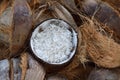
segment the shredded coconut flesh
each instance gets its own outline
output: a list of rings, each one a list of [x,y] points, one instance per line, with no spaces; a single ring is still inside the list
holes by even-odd
[[[69,25],[63,21],[61,20],[51,19],[53,20],[49,20],[44,22],[37,27],[34,31],[32,35],[31,43],[32,43],[35,55],[44,61],[50,63],[59,63],[63,62],[69,58],[74,45],[73,43],[73,39],[72,35],[73,36],[72,32],[68,29]]]

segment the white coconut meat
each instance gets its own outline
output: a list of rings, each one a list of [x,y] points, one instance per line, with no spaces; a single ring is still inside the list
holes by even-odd
[[[70,25],[65,22],[61,20],[55,19],[51,19],[46,21],[45,21],[36,28],[33,33],[31,39],[31,47],[35,55],[44,61],[49,63],[51,64],[64,63],[68,61],[68,59],[72,58],[73,54],[74,52],[75,54],[75,48],[77,44],[77,37],[73,37],[77,35],[76,34],[72,28],[71,29],[70,31]]]

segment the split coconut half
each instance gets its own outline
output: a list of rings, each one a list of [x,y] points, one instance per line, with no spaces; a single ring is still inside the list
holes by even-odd
[[[77,34],[73,28],[66,22],[62,20],[58,19],[50,19],[45,21],[44,21],[39,25],[35,28],[33,32],[30,40],[30,44],[32,51],[37,58],[49,64],[58,65],[60,65],[66,63],[71,60],[75,53],[77,45]]]

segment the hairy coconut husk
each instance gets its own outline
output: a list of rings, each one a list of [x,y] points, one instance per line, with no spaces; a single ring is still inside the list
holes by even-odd
[[[7,7],[9,3],[9,1],[7,0],[1,0],[0,3],[0,16]]]
[[[64,75],[69,79],[67,80],[71,80],[74,79],[77,75],[78,77],[79,71],[77,68],[79,65],[79,60],[78,62],[77,58],[74,58],[72,62],[66,67],[64,68],[66,69],[63,69],[58,73]]]
[[[79,10],[76,5],[75,2],[75,0],[60,0],[60,3],[66,7],[71,13],[76,14],[78,11],[79,13]]]
[[[99,66],[105,67],[108,68],[114,68],[120,66],[120,57],[119,59],[120,53],[119,55],[120,49],[119,50],[120,46],[118,43],[117,43],[112,39],[107,36],[104,35],[100,32],[98,32],[99,28],[97,28],[95,24],[92,22],[90,23],[85,23],[80,27],[82,34],[83,39],[86,44],[86,50],[89,55],[93,61],[94,62]]]
[[[33,16],[34,18],[34,24],[36,25],[43,21],[47,19],[54,18],[62,19],[66,21],[72,25],[74,27],[76,27],[76,24],[72,16],[66,8],[63,7],[65,6],[63,6],[59,3],[55,1],[48,1],[45,5],[47,6],[41,7],[43,8],[36,10],[38,11],[35,11]]]
[[[117,11],[117,8],[113,8],[113,6],[111,6],[109,2],[104,2],[100,0],[85,0],[80,3],[82,4],[81,7],[83,9],[83,13],[84,13],[88,16],[93,20],[94,18],[101,23],[101,24],[106,26],[112,30],[113,30],[113,34],[114,40],[116,38],[120,39],[120,34],[119,36],[120,32],[120,28],[119,30],[120,22],[120,15]],[[116,40],[116,41],[120,42],[117,40]],[[106,1],[108,0],[103,0]]]
[[[34,10],[40,8],[40,6],[43,6],[45,4],[46,0],[27,0],[28,3],[32,10]]]
[[[41,8],[41,7],[46,5],[44,4],[51,2],[55,2],[55,1],[59,3],[66,8],[67,8],[67,10],[71,12],[77,14],[75,13],[79,11],[77,8],[74,0],[27,0],[30,5],[32,9],[32,10]]]
[[[24,47],[26,43],[25,43],[27,39],[29,34],[30,34],[32,27],[32,16],[31,18],[32,13],[26,1],[24,0],[15,0],[12,7],[9,7],[1,14],[0,19],[0,44],[1,42],[0,47],[0,59],[9,58],[13,56],[16,56],[17,53],[17,56],[19,52],[23,50],[23,45]]]
[[[19,62],[22,62],[18,65],[20,65],[21,71],[21,80],[25,80],[25,76],[27,71],[28,65],[28,54],[24,52],[20,55],[21,61]]]
[[[90,64],[86,64],[88,63],[84,64],[86,66],[83,66],[83,64],[81,64],[79,59],[77,55],[73,58],[73,59],[69,65],[59,71],[58,74],[66,76],[68,80],[86,80],[87,78],[87,77],[91,71],[91,70],[95,67]]]
[[[11,35],[9,34],[13,33],[11,31],[12,26],[11,28],[12,22],[13,14],[12,16],[13,13],[11,8],[12,7],[8,8],[4,11],[0,17],[0,59],[8,58],[9,57],[10,49],[9,51],[10,41],[10,37]]]
[[[83,0],[72,0],[24,0],[15,0],[12,7],[7,8],[3,8],[2,13],[0,17],[0,59],[7,58],[9,57],[7,56],[12,56],[17,53],[21,50],[23,50],[22,47],[23,47],[31,31],[32,27],[32,20],[31,16],[33,16],[33,17],[34,26],[38,25],[41,22],[47,19],[54,18],[63,19],[75,28],[78,35],[79,40],[78,44],[78,48],[75,56],[69,65],[65,67],[58,72],[58,74],[66,76],[69,80],[80,80],[78,79],[86,80],[87,77],[90,72],[94,66],[90,66],[83,62],[85,62],[92,61],[98,65],[103,67],[112,68],[120,66],[120,57],[119,59],[120,53],[119,55],[120,48],[118,43],[117,43],[112,39],[107,36],[102,32],[103,33],[100,32],[103,27],[98,27],[98,24],[93,24],[92,19],[93,21],[94,17],[96,19],[105,25],[107,22],[107,26],[111,26],[110,27],[119,37],[119,27],[118,29],[119,23],[119,15],[117,12],[118,9],[112,8],[109,4],[96,0],[90,0],[91,1],[97,1],[94,6],[94,2],[90,5],[89,0],[84,0],[88,2],[87,3],[83,2]],[[44,69],[41,64],[40,64],[36,61],[30,56],[26,57],[27,56],[23,54],[22,56],[21,54],[21,61],[17,61],[14,65],[14,60],[12,64],[9,66],[13,67],[17,65],[15,70],[11,68],[11,79],[13,79],[15,75],[12,74],[17,73],[18,70],[20,74],[21,74],[21,80],[25,79],[26,80],[37,80],[39,79],[44,80],[45,75],[46,73]],[[80,17],[80,18],[84,20],[83,18],[89,18],[87,17],[82,15],[80,11],[81,11],[81,8],[79,10],[76,8],[82,7],[84,6],[85,10],[82,12],[86,13],[88,11],[89,15],[91,15],[91,20],[89,19],[90,23],[84,22],[83,21],[83,25],[78,28],[77,27],[76,22],[80,22],[80,20],[73,20],[77,18],[73,16],[72,17],[71,13],[76,15]],[[112,12],[109,14],[113,16],[110,20],[107,12],[103,12],[106,10]],[[99,5],[103,10],[99,11]],[[33,12],[33,15],[32,14],[30,8],[30,6]],[[76,6],[75,2],[79,2],[78,3]],[[107,16],[102,17],[103,15],[104,14]],[[79,7],[79,3],[83,5],[82,6],[80,5]],[[18,64],[19,62],[21,62],[18,67]],[[104,20],[106,17],[107,21]],[[18,76],[14,79],[19,78]],[[89,6],[93,5],[92,7]],[[82,36],[81,34],[82,31]]]
[[[24,49],[22,49],[25,43],[28,36],[31,31],[32,25],[32,21],[31,16],[32,12],[31,12],[30,8],[25,0],[16,0],[14,1],[13,2],[13,6],[6,9],[5,10],[0,17],[0,48],[0,52],[1,54],[0,59],[2,59],[10,57],[14,55],[16,55],[16,53],[18,53],[23,50]],[[77,26],[72,16],[66,8],[59,3],[55,1],[47,0],[45,4],[44,5],[40,5],[39,8],[37,8],[33,9],[33,20],[35,24],[33,25],[37,25],[38,24],[44,20],[52,18],[57,18],[62,19],[66,21],[72,25],[74,27],[76,27]],[[36,2],[35,3],[35,4],[39,3],[40,4],[44,4],[38,1],[32,0]],[[27,2],[33,1],[31,0]],[[22,7],[23,9],[20,8]]]

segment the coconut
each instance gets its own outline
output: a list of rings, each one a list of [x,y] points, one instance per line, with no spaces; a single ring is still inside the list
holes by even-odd
[[[50,75],[45,79],[48,80],[69,80],[64,77],[64,76],[56,74],[57,75],[53,74],[55,75]]]
[[[96,23],[96,25],[91,21],[90,23],[86,23],[83,25],[82,25],[80,29],[81,29],[82,35],[84,42],[86,45],[86,51],[92,60],[94,62],[99,66],[105,67],[108,68],[112,68],[119,67],[120,65],[120,57],[119,59],[120,53],[119,55],[120,49],[119,50],[120,46],[120,45],[111,38],[106,35],[103,34],[101,30],[102,30],[102,27],[99,26],[99,28]]]
[[[13,4],[12,8],[11,6],[6,6],[8,7],[4,9],[4,12],[3,10],[0,16],[0,60],[5,58],[9,58],[15,56],[19,55],[17,54],[19,53],[23,50],[30,32],[31,32],[32,26],[32,19],[31,15],[32,15],[30,8],[26,1],[27,0],[16,0],[11,4]]]
[[[107,69],[96,69],[92,71],[89,76],[87,80],[119,80],[119,78],[117,74],[117,73],[114,72],[114,71]]]
[[[102,0],[83,0],[85,1],[81,2],[82,3],[81,8],[83,9],[83,13],[84,13],[88,16],[93,20],[94,19],[98,21],[100,23],[106,27],[104,28],[108,28],[112,31],[110,32],[113,33],[113,36],[112,36],[115,40],[119,42],[120,41],[115,38],[119,38],[120,40],[120,34],[119,36],[120,32],[120,28],[119,30],[120,22],[120,14],[119,14],[117,9],[120,8],[118,7],[120,6],[116,4],[118,3],[119,5],[119,1],[118,2],[107,0],[100,1]],[[113,4],[116,6],[119,6],[117,7],[119,8],[113,8],[115,7],[110,5]],[[105,1],[106,2],[102,2],[104,1]]]
[[[46,73],[45,69],[44,68],[41,63],[37,62],[33,57],[34,56],[32,56],[27,53],[26,53],[23,55],[27,54],[28,55],[27,62],[28,64],[26,65],[30,67],[26,68],[27,70],[25,73],[27,74],[24,74],[25,78],[25,79],[22,80],[37,80],[41,79],[39,80],[44,80]],[[25,68],[24,69],[24,67],[22,68],[23,70],[22,69],[23,73]],[[24,63],[21,65],[24,66],[24,64]],[[24,58],[23,57],[23,59],[24,59]]]
[[[9,75],[9,69],[10,65],[9,67],[9,62],[6,58],[5,60],[1,60],[0,63],[0,79],[3,80],[10,80]]]
[[[76,50],[77,44],[77,35],[73,28],[67,23],[65,21],[57,19],[51,19],[46,21],[45,21],[42,23],[33,31],[30,42],[31,48],[35,56],[36,56],[43,61],[50,64],[58,65],[63,64],[69,61],[74,55]]]

